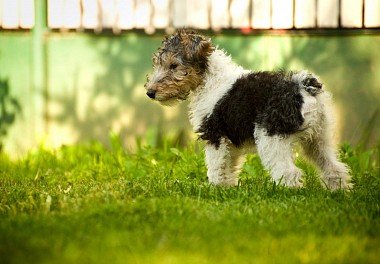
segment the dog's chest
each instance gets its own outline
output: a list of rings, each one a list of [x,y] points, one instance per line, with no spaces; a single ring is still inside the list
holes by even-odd
[[[214,109],[217,104],[228,92],[231,88],[234,82],[238,78],[235,78],[229,82],[225,82],[219,81],[214,79],[214,83],[206,83],[204,87],[202,87],[200,91],[196,92],[193,96],[190,102],[189,108],[189,112],[190,122],[193,127],[193,131],[198,131],[205,119],[211,115]]]
[[[190,101],[189,110],[190,123],[192,124],[194,131],[198,131],[204,121],[204,120],[212,114],[217,103],[225,96],[226,96],[233,85],[236,81],[245,71],[238,67],[239,70],[232,71],[232,73],[226,74],[211,75],[207,77],[203,86],[198,89],[192,96]]]
[[[217,103],[222,97],[217,98],[212,96],[211,94],[201,93],[203,94],[197,94],[190,103],[189,116],[191,125],[193,126],[193,130],[195,131],[199,130],[199,129],[206,118],[211,115],[212,112],[214,108]]]

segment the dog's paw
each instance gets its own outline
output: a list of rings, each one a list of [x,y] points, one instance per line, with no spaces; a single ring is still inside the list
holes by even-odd
[[[327,167],[327,168],[323,174],[322,180],[326,188],[332,190],[332,191],[340,189],[349,190],[353,187],[351,183],[351,177],[349,173],[349,168],[344,164],[340,162],[339,162],[334,165],[335,166]]]
[[[209,177],[208,175],[208,180],[210,184],[217,186],[232,187],[237,186],[238,184],[238,177]]]
[[[333,177],[325,178],[324,181],[325,184],[328,189],[333,191],[341,189],[344,190],[349,190],[353,188],[352,183],[349,182],[349,178],[348,176],[342,177],[338,176],[340,177]]]
[[[291,188],[299,188],[303,187],[302,174],[303,173],[299,170],[294,170],[296,171],[292,171],[284,173],[282,177],[280,179],[276,180],[277,184],[285,186]]]

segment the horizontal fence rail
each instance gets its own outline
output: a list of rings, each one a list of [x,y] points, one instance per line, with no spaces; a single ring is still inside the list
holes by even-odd
[[[77,30],[81,29],[99,31],[106,29],[111,29],[115,32],[134,29],[145,29],[148,33],[153,32],[157,29],[169,29],[185,27],[208,30],[233,29],[253,30],[284,29],[324,29],[380,28],[380,0],[47,0],[48,5],[47,12],[47,24],[50,29]],[[7,29],[31,29],[34,25],[34,9],[39,0],[0,0],[0,28]]]

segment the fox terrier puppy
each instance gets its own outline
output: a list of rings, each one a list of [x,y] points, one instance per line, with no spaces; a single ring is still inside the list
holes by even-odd
[[[302,172],[295,164],[291,147],[297,142],[301,144],[306,154],[322,170],[322,179],[327,188],[334,190],[341,188],[348,188],[350,179],[347,166],[339,161],[336,148],[332,139],[332,113],[329,107],[329,94],[323,90],[322,84],[316,76],[306,71],[294,72],[276,71],[272,72],[266,71],[259,72],[246,70],[234,63],[226,53],[213,45],[210,39],[189,30],[179,30],[174,34],[165,38],[157,52],[153,57],[153,73],[149,76],[145,85],[148,96],[164,105],[172,105],[181,100],[190,99],[189,110],[190,120],[195,132],[205,141],[205,156],[209,182],[218,185],[233,186],[238,184],[238,174],[242,165],[241,158],[255,147],[265,168],[270,171],[272,177],[276,183],[291,187],[302,187]]]

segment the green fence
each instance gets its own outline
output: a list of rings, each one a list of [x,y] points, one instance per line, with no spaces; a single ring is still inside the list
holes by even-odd
[[[160,130],[170,134],[183,130],[189,130],[185,104],[172,108],[164,108],[146,98],[144,89],[145,75],[151,70],[151,55],[160,44],[163,34],[147,35],[141,32],[133,31],[120,35],[114,35],[73,32],[52,32],[45,29],[45,9],[40,7],[37,11],[36,22],[33,31],[0,32],[0,79],[9,79],[10,94],[17,98],[22,108],[22,112],[11,127],[5,140],[5,150],[19,155],[41,143],[53,147],[85,140],[96,139],[107,142],[110,132],[119,133],[125,141],[127,146],[133,146],[136,137],[146,138],[148,134],[153,134]],[[278,68],[293,69],[307,69],[314,72],[321,77],[327,88],[333,93],[336,104],[338,130],[341,140],[356,143],[364,139],[371,144],[376,144],[380,139],[378,130],[380,117],[376,114],[380,104],[380,36],[377,30],[368,34],[364,31],[347,32],[343,34],[339,31],[326,31],[321,34],[280,34],[242,35],[235,32],[224,34],[210,33],[215,43],[232,55],[236,62],[254,70],[270,70]]]

